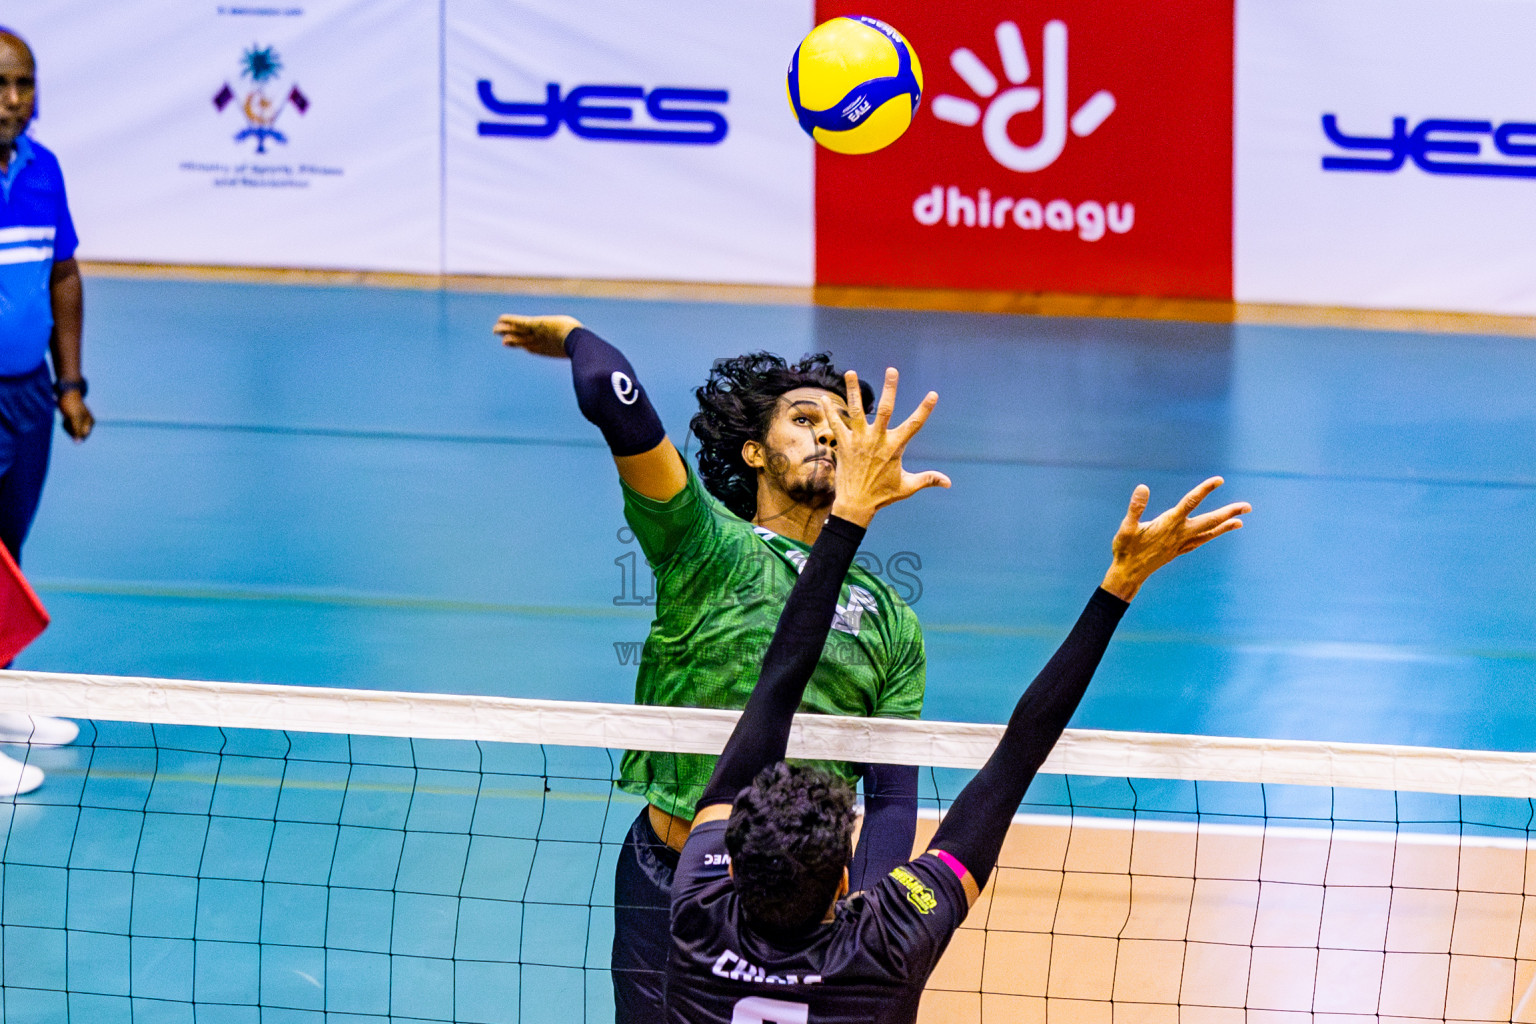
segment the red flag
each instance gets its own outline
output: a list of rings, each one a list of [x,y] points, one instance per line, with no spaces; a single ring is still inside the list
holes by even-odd
[[[6,665],[46,628],[50,620],[48,614],[7,550],[0,544],[0,665]]]

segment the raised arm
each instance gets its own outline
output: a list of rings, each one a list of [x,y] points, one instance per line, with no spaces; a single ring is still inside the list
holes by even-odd
[[[861,890],[910,859],[915,837],[920,773],[916,766],[881,764],[868,764],[861,772],[864,785],[864,815],[858,843],[849,870],[851,891]]]
[[[783,609],[756,686],[700,800],[694,825],[727,817],[738,793],[765,767],[785,757],[791,723],[822,650],[833,617],[840,588],[869,522],[877,510],[931,486],[949,487],[949,479],[938,472],[908,473],[900,466],[903,449],[920,428],[938,399],[931,391],[906,422],[894,429],[888,428],[895,401],[897,371],[889,369],[873,422],[865,422],[856,373],[847,373],[849,420],[845,424],[828,400],[823,399],[824,412],[833,428],[838,485],[831,512]]]
[[[1201,501],[1224,482],[1213,476],[1191,491],[1173,508],[1146,524],[1139,520],[1150,498],[1146,486],[1137,486],[1113,543],[1112,565],[1067,638],[1021,698],[994,753],[973,780],[961,791],[929,845],[958,871],[973,903],[994,866],[1009,826],[1028,787],[1076,709],[1131,598],[1158,568],[1216,537],[1242,526],[1239,516],[1252,510],[1246,503],[1234,503],[1198,517],[1192,514]]]
[[[599,427],[610,448],[622,480],[642,496],[658,501],[668,501],[685,488],[688,474],[680,454],[669,439],[631,364],[622,353],[570,316],[523,316],[508,314],[500,317],[493,329],[506,346],[549,357],[569,359],[579,408],[585,417]]]

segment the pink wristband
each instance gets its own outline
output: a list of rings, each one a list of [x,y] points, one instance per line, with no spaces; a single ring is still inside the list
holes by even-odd
[[[963,864],[957,859],[948,853],[942,850],[933,850],[934,855],[953,871],[959,879],[965,879],[969,873]]]

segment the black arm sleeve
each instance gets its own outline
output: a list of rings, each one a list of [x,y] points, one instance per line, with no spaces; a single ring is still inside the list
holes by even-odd
[[[665,437],[665,431],[631,365],[621,352],[587,329],[577,327],[565,339],[565,348],[571,362],[573,381],[579,407],[585,417],[599,427],[614,456],[639,455],[656,447]]]
[[[984,886],[995,864],[1008,829],[1028,787],[1076,709],[1128,604],[1100,588],[1093,594],[1071,633],[1020,699],[998,746],[980,772],[961,792],[939,826],[930,846],[953,855],[971,873],[978,886]]]
[[[819,659],[832,621],[840,589],[866,530],[835,516],[828,518],[783,609],[754,690],[718,762],[697,808],[723,803],[733,803],[740,790],[748,786],[759,771],[785,756],[792,720]]]
[[[864,818],[857,848],[849,868],[851,890],[856,891],[868,888],[892,870],[910,860],[915,837],[919,771],[916,766],[869,764],[864,769]]]

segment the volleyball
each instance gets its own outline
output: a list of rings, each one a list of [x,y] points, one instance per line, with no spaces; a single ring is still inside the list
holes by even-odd
[[[790,104],[801,127],[819,144],[841,154],[867,154],[888,146],[906,131],[920,103],[923,80],[919,58],[898,31],[878,19],[862,16],[836,17],[814,28],[798,46],[789,65],[787,85]]]

